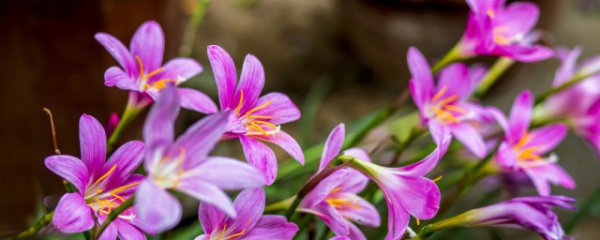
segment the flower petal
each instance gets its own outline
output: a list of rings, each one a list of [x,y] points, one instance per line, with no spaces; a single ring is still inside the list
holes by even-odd
[[[339,211],[345,218],[350,220],[356,223],[361,225],[365,225],[375,227],[379,227],[381,220],[381,218],[376,208],[370,203],[364,199],[355,194],[347,193],[343,193],[335,196],[350,202],[353,206],[339,209]]]
[[[473,84],[468,77],[469,73],[469,70],[466,64],[459,63],[455,63],[448,66],[442,69],[439,74],[439,79],[438,88],[445,88],[446,90],[445,96],[441,97],[456,95],[460,99],[464,99],[468,98],[471,94],[471,92],[474,88]]]
[[[130,77],[134,77],[139,74],[136,61],[134,57],[130,53],[126,47],[117,39],[110,35],[105,33],[97,33],[95,36],[96,40],[113,56],[129,76]]]
[[[345,181],[347,181],[349,175],[353,170],[345,168],[336,171],[332,173],[327,177],[320,181],[305,197],[302,202],[301,205],[306,208],[313,208],[319,204],[321,204],[325,199],[331,192]]]
[[[557,164],[548,164],[546,165],[526,168],[525,171],[530,178],[534,184],[540,195],[545,196],[550,195],[550,188],[549,184],[551,183],[556,185],[560,185],[566,188],[571,189],[575,187],[575,182],[571,176],[561,167]]]
[[[254,55],[248,54],[245,59],[239,82],[236,91],[235,96],[233,99],[235,104],[242,103],[240,111],[242,115],[247,111],[254,107],[255,107],[256,103],[264,85],[265,75],[263,67],[261,63]],[[243,101],[239,101],[242,94],[243,96]]]
[[[416,105],[420,108],[427,102],[431,99],[434,89],[434,85],[433,78],[430,67],[427,61],[420,51],[416,47],[411,47],[408,52],[408,63],[410,72],[412,77],[410,81],[411,94]]]
[[[185,88],[178,88],[178,92],[180,96],[181,100],[181,106],[184,108],[206,114],[211,114],[217,112],[218,110],[216,105],[209,96],[199,91],[193,89]]]
[[[560,56],[562,62],[555,73],[555,77],[553,81],[553,86],[558,86],[562,84],[567,81],[574,76],[576,69],[577,60],[581,54],[582,50],[580,47],[576,47],[562,56]]]
[[[391,197],[394,196],[386,196],[386,201],[388,209],[388,233],[385,239],[388,240],[400,240],[404,234],[408,225],[410,219],[410,215],[403,207],[396,203],[397,199]]]
[[[198,212],[199,219],[204,232],[210,234],[216,229],[220,229],[222,225],[227,217],[224,212],[214,206],[210,204],[204,203],[200,203]]]
[[[451,138],[447,128],[441,125],[430,122],[429,127],[433,139],[437,146],[428,156],[416,163],[401,167],[395,169],[405,175],[416,176],[422,176],[433,170],[439,161],[445,154],[451,141]]]
[[[135,240],[145,240],[146,238],[145,234],[138,228],[131,224],[131,223],[124,220],[119,219],[115,219],[111,224],[111,225],[115,225],[118,231],[118,236],[120,239]]]
[[[182,214],[182,209],[178,200],[164,189],[158,186],[150,180],[144,180],[139,186],[135,196],[136,201],[135,206],[137,213],[137,218],[139,221],[140,225],[146,232],[157,233],[165,231],[170,229],[177,225],[181,218]]]
[[[45,158],[45,163],[46,167],[51,171],[72,184],[79,190],[79,194],[85,192],[86,186],[90,180],[90,176],[88,172],[87,168],[82,161],[72,156],[66,155],[56,155]]]
[[[314,207],[315,215],[322,219],[325,224],[337,235],[349,235],[349,226],[351,223],[346,220],[335,208],[326,203],[322,203]]]
[[[162,65],[165,43],[163,31],[160,26],[156,21],[147,21],[140,26],[135,32],[130,44],[131,54],[134,57],[138,56],[143,64],[144,70],[146,74],[158,69]]]
[[[242,145],[245,157],[250,164],[260,172],[262,173],[266,181],[266,185],[270,185],[274,182],[277,175],[277,161],[276,157],[274,153],[269,147],[262,143],[256,140],[246,136],[240,136],[240,141]]]
[[[228,230],[232,232],[240,232],[246,229],[252,229],[259,221],[263,213],[265,206],[265,198],[266,198],[264,190],[261,188],[255,188],[242,191],[237,197],[234,203],[234,207],[237,215],[235,219],[231,225],[227,226]]]
[[[145,122],[143,132],[145,141],[148,147],[152,149],[159,144],[172,143],[174,136],[174,123],[179,111],[180,100],[176,90],[174,87],[170,86],[165,89],[151,109]]]
[[[109,87],[116,86],[121,89],[126,90],[131,90],[136,91],[139,89],[135,82],[135,80],[131,78],[128,74],[124,72],[120,68],[116,67],[111,67],[105,71],[104,78],[105,80],[104,84]]]
[[[397,199],[403,207],[405,209],[412,215],[420,219],[429,219],[436,215],[439,208],[441,195],[440,191],[436,184],[432,180],[422,177],[401,176],[398,183],[391,185],[393,189],[386,189],[387,193],[386,195],[397,195]]]
[[[209,157],[205,162],[198,167],[186,172],[186,177],[194,180],[190,181],[198,181],[207,182],[226,190],[233,190],[254,188],[263,186],[265,181],[261,173],[251,166],[235,159],[224,157]]]
[[[79,126],[79,134],[81,154],[81,159],[87,167],[88,171],[98,177],[106,158],[106,134],[100,122],[90,115],[84,114],[80,117]]]
[[[295,159],[301,164],[304,165],[304,156],[303,152],[301,148],[294,138],[293,138],[284,131],[280,131],[276,134],[267,136],[260,138],[266,141],[271,142],[277,145],[287,152],[291,156]]]
[[[260,219],[256,225],[244,236],[244,240],[261,240],[268,239],[289,240],[293,239],[299,228],[294,223],[288,222],[285,217],[272,215],[263,215]]]
[[[235,108],[235,105],[232,107],[231,104],[237,104],[232,102],[232,98],[234,97],[237,79],[235,65],[230,55],[222,48],[216,45],[212,45],[207,47],[208,56],[217,85],[220,104],[222,111],[228,108]]]
[[[173,80],[178,84],[182,83],[203,71],[203,69],[201,65],[193,59],[189,58],[174,58],[165,63],[160,73],[155,75],[151,78],[153,81],[166,79]]]
[[[526,132],[529,127],[531,120],[531,115],[533,103],[533,96],[531,92],[525,89],[514,101],[510,114],[509,121],[509,134],[511,143],[520,139]]]
[[[292,122],[297,120],[301,117],[301,113],[297,106],[291,101],[287,95],[280,93],[270,93],[260,97],[255,105],[258,106],[266,105],[265,107],[252,113],[252,115],[266,116],[270,117],[269,122],[276,125],[281,124]],[[268,105],[265,104],[269,103]]]
[[[319,171],[323,170],[335,157],[339,155],[343,145],[345,136],[345,126],[342,122],[334,128],[329,135],[325,143],[319,167]]]
[[[197,166],[205,160],[208,154],[214,147],[222,137],[227,125],[230,114],[230,111],[226,111],[210,115],[205,117],[191,126],[179,137],[175,143],[176,149],[172,149],[171,155],[176,156],[181,153],[182,148],[185,152],[186,156],[183,165],[184,169],[190,169]]]
[[[110,175],[111,181],[115,181],[121,183],[125,181],[129,177],[131,173],[137,169],[141,163],[143,159],[143,154],[145,147],[144,143],[141,141],[131,141],[124,144],[120,147],[112,154],[110,158],[106,163],[103,168],[102,173],[108,172],[114,166],[116,166],[114,172]]]
[[[550,151],[560,144],[566,135],[568,131],[568,127],[563,124],[553,124],[538,128],[531,131],[529,136],[530,142],[526,145],[530,146],[534,146],[540,148],[535,151],[544,154]]]
[[[477,130],[468,123],[459,123],[457,124],[453,124],[450,128],[451,133],[455,137],[468,149],[479,158],[483,158],[487,153],[487,149],[483,138]]]
[[[191,178],[182,178],[179,185],[176,189],[207,204],[211,204],[218,208],[229,216],[234,218],[236,215],[236,213],[232,203],[228,196],[218,187],[210,183],[198,181]]]
[[[102,233],[100,237],[98,237],[98,240],[116,240],[118,235],[118,231],[116,226],[112,223],[107,226],[107,227]]]
[[[554,52],[552,49],[539,45],[535,45],[531,46],[527,45],[497,45],[495,50],[498,54],[523,62],[535,62],[547,59],[554,56]]]
[[[507,6],[500,12],[496,16],[494,20],[497,29],[501,29],[502,34],[519,35],[525,35],[531,31],[534,28],[539,16],[539,9],[536,4],[527,2],[516,2]]]
[[[62,232],[67,233],[75,233],[87,231],[94,226],[94,220],[92,216],[92,209],[88,207],[82,195],[78,193],[67,193],[62,196],[55,210],[52,220],[53,225]]]

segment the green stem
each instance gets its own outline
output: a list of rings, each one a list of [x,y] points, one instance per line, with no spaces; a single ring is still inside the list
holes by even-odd
[[[107,145],[108,153],[112,153],[116,144],[122,135],[124,130],[130,125],[135,118],[141,111],[144,107],[137,106],[133,103],[134,101],[130,98],[118,124],[110,136],[108,140]]]
[[[574,77],[560,85],[552,88],[540,95],[540,96],[536,97],[535,102],[536,105],[539,104],[543,102],[549,97],[556,94],[561,92],[582,81],[586,79],[590,76],[589,75],[585,75],[579,74],[574,76]]]
[[[579,222],[585,218],[590,212],[593,209],[594,205],[598,204],[600,201],[600,188],[598,188],[592,195],[592,196],[583,203],[579,208],[577,212],[564,226],[565,232],[567,233],[571,233],[571,231],[575,229]]]
[[[487,92],[507,69],[513,65],[514,61],[508,58],[502,57],[496,61],[486,74],[477,88],[474,94],[478,97],[483,97]]]
[[[444,67],[454,62],[462,60],[466,58],[465,56],[460,55],[460,51],[459,46],[457,43],[450,51],[446,53],[442,59],[436,63],[432,69],[433,73],[435,73],[439,71]]]
[[[281,210],[289,209],[294,200],[295,200],[296,196],[292,196],[292,197],[273,203],[265,207],[264,211],[267,212]]]
[[[179,50],[179,55],[186,57],[190,57],[193,51],[193,46],[197,33],[198,28],[201,23],[206,12],[207,7],[210,1],[211,0],[197,0],[192,13],[188,20],[184,33],[182,43]]]
[[[92,238],[93,240],[97,240],[112,221],[116,219],[120,214],[134,205],[134,198],[132,197],[130,198],[124,202],[118,207],[112,211],[110,213],[100,227],[92,234]]]
[[[19,239],[29,237],[35,234],[41,230],[42,228],[46,226],[51,222],[54,212],[50,212],[43,216],[32,226],[26,230],[18,234],[16,238]]]

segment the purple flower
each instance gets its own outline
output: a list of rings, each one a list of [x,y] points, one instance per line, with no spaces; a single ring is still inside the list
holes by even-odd
[[[149,96],[153,99],[156,100],[160,92],[168,85],[178,85],[201,72],[203,69],[195,60],[188,58],[176,58],[167,62],[162,66],[165,45],[164,34],[159,24],[154,21],[147,21],[140,26],[135,33],[131,41],[129,50],[122,43],[111,35],[104,33],[97,33],[95,37],[117,61],[122,68],[114,66],[106,70],[105,75],[105,85],[110,87],[115,86],[121,89],[128,90],[138,94],[137,98],[145,98],[142,96]],[[216,104],[205,94],[195,90],[187,88],[179,88],[178,91],[181,99],[180,104],[182,107],[204,113],[213,113],[217,111]]]
[[[300,211],[310,213],[315,215],[322,219],[333,231],[338,236],[347,236],[350,240],[367,239],[358,228],[349,221],[364,225],[375,227],[380,226],[380,215],[374,206],[370,203],[357,195],[360,192],[367,186],[368,178],[359,172],[349,168],[344,168],[336,171],[321,181],[312,191],[308,193],[300,204]],[[322,156],[321,163],[327,163],[340,154],[344,136],[345,129],[343,124],[339,124],[331,133],[325,144],[325,149]],[[361,149],[350,149],[342,153],[367,161],[369,160],[368,154]],[[319,170],[323,170],[326,165],[321,165]]]
[[[532,93],[528,91],[524,91],[517,98],[514,103],[508,120],[500,113],[496,113],[498,123],[502,126],[505,131],[505,136],[503,141],[500,145],[495,158],[500,167],[507,171],[514,171],[526,173],[534,184],[540,195],[550,195],[550,183],[562,185],[567,188],[575,188],[575,182],[567,172],[556,163],[557,159],[556,155],[544,156],[558,145],[566,135],[568,128],[563,124],[552,124],[529,131],[533,101]]]
[[[144,166],[148,176],[140,185],[136,193],[136,205],[141,226],[148,232],[161,232],[172,228],[179,222],[182,212],[181,206],[177,199],[167,191],[171,189],[179,191],[206,203],[214,205],[232,217],[236,216],[235,210],[229,198],[222,190],[254,188],[264,185],[264,179],[255,169],[246,164],[231,158],[208,156],[209,152],[218,142],[224,132],[230,112],[226,112],[210,115],[190,127],[178,139],[174,140],[174,123],[179,111],[179,98],[175,87],[168,87],[159,98],[151,110],[145,123],[143,133],[147,148]]]
[[[534,43],[539,39],[539,34],[531,31],[538,20],[539,10],[535,4],[527,2],[516,2],[505,6],[505,0],[466,0],[471,9],[466,30],[458,46],[459,54],[464,57],[469,57],[477,54],[503,56],[519,61],[528,62],[533,62],[543,60],[552,56],[554,52],[550,49]]]
[[[443,132],[445,129],[432,129],[432,133],[436,141],[437,147],[431,154],[424,159],[418,162],[407,166],[395,168],[388,168],[371,163],[369,158],[366,154],[359,152],[349,152],[355,159],[349,162],[349,166],[367,176],[377,184],[384,193],[388,209],[388,223],[389,229],[386,240],[396,240],[401,238],[406,230],[411,215],[419,219],[429,219],[436,215],[439,208],[440,200],[440,191],[434,181],[424,177],[424,175],[433,169],[439,160],[445,153],[450,142],[449,134]],[[324,151],[322,160],[320,164],[320,170],[324,169],[337,154],[341,148],[344,138],[343,127],[337,127],[330,136],[328,145]],[[349,223],[349,227],[355,226]],[[351,233],[355,232],[350,228]],[[326,191],[321,191],[321,193],[326,193]],[[373,219],[373,215],[368,219]]]
[[[199,217],[204,233],[194,239],[197,240],[209,240],[213,239],[236,240],[259,240],[266,239],[291,240],[299,229],[294,223],[287,222],[286,218],[282,216],[272,215],[263,215],[263,211],[265,206],[265,192],[260,188],[243,190],[235,200],[234,205],[235,210],[238,214],[235,219],[229,218],[219,209],[204,203],[201,204],[199,210]]]
[[[581,64],[577,65],[577,59],[581,53],[581,48],[575,48],[570,51],[563,49],[558,51],[558,56],[561,58],[562,62],[555,75],[553,86],[557,87],[575,78],[583,78],[583,80],[563,91],[548,98],[539,112],[542,118],[563,120],[569,123],[577,134],[588,140],[595,146],[597,151],[600,151],[600,119],[600,79],[600,75],[596,74],[600,69],[600,57],[588,59]]]
[[[250,164],[263,173],[268,185],[273,183],[277,175],[277,160],[273,151],[259,140],[273,143],[279,146],[299,162],[304,164],[304,155],[297,142],[280,128],[280,124],[291,122],[300,118],[300,111],[286,95],[279,93],[270,93],[259,98],[264,82],[264,70],[259,60],[253,55],[247,55],[242,70],[240,80],[236,88],[236,70],[232,58],[225,50],[218,46],[214,45],[208,47],[208,54],[217,84],[221,111],[233,111],[225,134],[227,138],[239,138],[243,148],[246,158]]]
[[[486,148],[484,140],[477,129],[472,124],[478,122],[485,110],[477,104],[468,101],[469,97],[479,81],[483,76],[485,72],[484,68],[480,66],[476,66],[469,68],[463,64],[453,64],[443,69],[439,76],[439,82],[435,84],[428,62],[418,49],[411,47],[408,52],[408,62],[410,71],[412,75],[410,82],[410,88],[413,99],[419,110],[422,123],[429,125],[430,129],[444,128],[448,130],[440,131],[450,134],[462,143],[473,153],[480,158],[486,156]]]
[[[565,240],[574,238],[566,236],[559,222],[556,214],[552,212],[551,207],[559,207],[567,209],[575,209],[572,205],[575,201],[574,199],[561,196],[536,196],[534,197],[525,197],[515,198],[507,201],[466,212],[456,217],[456,219],[460,219],[457,225],[470,227],[475,226],[489,226],[528,229],[536,232],[547,240]]]
[[[106,162],[106,134],[101,124],[93,117],[85,114],[80,118],[79,129],[79,134],[81,149],[81,159],[67,155],[56,155],[45,158],[45,164],[48,169],[69,182],[76,188],[76,192],[64,194],[61,198],[54,212],[52,223],[59,231],[66,233],[75,233],[90,230],[95,224],[95,218],[101,224],[109,213],[129,198],[135,191],[143,176],[131,173],[141,164],[144,148],[144,143],[140,141],[129,141],[116,150]],[[137,221],[135,210],[129,209],[117,217],[102,234],[101,239],[114,239],[118,236],[123,239],[145,239],[144,233],[136,227]]]

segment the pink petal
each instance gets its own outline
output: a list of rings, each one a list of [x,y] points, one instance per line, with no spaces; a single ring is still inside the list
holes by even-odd
[[[265,181],[261,173],[251,166],[243,162],[241,162],[235,159],[224,157],[210,157],[203,163],[194,169],[188,171],[185,178],[190,178],[190,181],[200,181],[210,183],[226,190],[236,190],[260,187],[264,185]]]
[[[210,183],[206,182],[197,181],[192,178],[183,178],[180,182],[176,189],[190,196],[199,200],[204,203],[212,205],[224,212],[230,217],[234,218],[236,217],[236,213],[232,203],[230,199],[225,192],[218,187]]]
[[[304,156],[303,152],[301,148],[294,138],[293,138],[284,131],[280,131],[279,133],[260,138],[264,140],[273,143],[280,147],[301,164],[304,165]]]
[[[147,238],[146,237],[142,230],[141,230],[133,225],[129,222],[124,220],[118,219],[116,219],[110,224],[113,225],[117,228],[118,232],[118,236],[120,239],[135,240],[144,240]]]
[[[397,194],[401,205],[412,215],[420,219],[429,219],[435,216],[439,208],[441,197],[440,189],[437,186],[432,180],[421,177],[402,177],[400,183],[394,187],[392,194]]]
[[[231,104],[237,104],[232,102],[232,98],[234,97],[236,84],[237,80],[237,76],[236,72],[235,65],[231,57],[225,50],[220,47],[216,45],[212,45],[207,47],[208,56],[217,85],[221,109],[231,108],[235,108],[235,105],[232,107]]]
[[[330,175],[319,182],[307,195],[302,201],[301,205],[306,208],[313,208],[324,201],[327,196],[336,188],[342,184],[343,182],[348,180],[348,177],[352,170],[350,169],[341,169],[334,172]]]
[[[347,220],[333,207],[326,203],[322,203],[313,208],[317,216],[337,235],[349,235],[349,226],[351,223]]]
[[[339,211],[345,218],[350,220],[356,223],[361,225],[365,225],[374,227],[378,227],[380,224],[381,218],[376,208],[370,203],[364,199],[354,194],[347,193],[343,193],[335,196],[341,198],[347,200],[355,206],[341,209]]]
[[[185,88],[178,88],[178,92],[180,96],[181,100],[181,106],[184,108],[206,114],[211,114],[217,112],[218,110],[216,105],[209,96],[199,91],[193,89]]]
[[[156,233],[162,232],[170,229],[177,225],[181,218],[182,212],[181,206],[177,199],[164,189],[158,186],[150,180],[144,180],[139,186],[135,196],[136,201],[135,206],[137,213],[137,218],[139,221],[141,227],[147,232]]]
[[[412,77],[410,81],[413,100],[418,107],[420,108],[433,97],[434,85],[433,78],[430,67],[427,61],[420,51],[416,47],[411,47],[408,52],[408,63],[410,72]]]
[[[202,72],[203,69],[201,65],[193,59],[189,58],[174,58],[165,63],[160,73],[155,75],[151,79],[151,81],[164,80],[164,79],[175,80],[177,84],[179,84],[185,81]]]
[[[295,121],[299,119],[301,115],[300,111],[295,104],[291,101],[287,95],[280,93],[269,93],[259,98],[255,105],[260,106],[265,105],[269,103],[266,107],[255,112],[251,114],[254,115],[266,116],[270,117],[269,122],[277,125]]]
[[[106,159],[106,135],[103,127],[100,122],[90,115],[84,114],[80,117],[79,126],[79,134],[81,154],[81,159],[86,166],[89,172],[97,177],[102,168]]]
[[[444,68],[440,71],[439,76],[438,91],[442,88],[446,88],[446,93],[442,97],[449,97],[455,95],[461,99],[465,99],[469,97],[474,87],[474,83],[472,83],[468,77],[469,71],[467,65],[459,63],[455,63],[457,64],[452,64]]]
[[[546,165],[526,168],[525,171],[530,178],[534,184],[540,195],[545,196],[550,195],[550,188],[549,184],[560,185],[566,188],[571,189],[575,187],[575,182],[571,176],[561,167],[557,164],[548,164]]]
[[[538,19],[539,15],[539,8],[534,3],[524,2],[516,2],[509,5],[498,13],[497,12],[494,21],[497,28],[501,29],[503,33],[513,35],[525,35],[529,33],[534,27]]]
[[[530,132],[530,140],[527,146],[535,146],[540,148],[536,151],[542,154],[544,154],[550,151],[560,144],[566,135],[568,131],[568,127],[563,124],[551,124],[535,129]]]
[[[260,172],[262,173],[266,181],[266,185],[270,185],[274,182],[277,175],[277,161],[276,157],[274,153],[269,147],[262,143],[256,140],[246,136],[240,136],[240,141],[242,145],[245,157],[250,164]]]
[[[112,224],[109,224],[107,228],[106,228],[98,239],[99,240],[116,240],[118,235],[118,230],[114,223],[110,223]],[[104,220],[100,221],[103,222],[103,221]]]
[[[183,165],[184,169],[190,169],[197,166],[205,160],[208,154],[220,140],[225,132],[230,113],[229,111],[226,111],[207,116],[202,119],[191,126],[178,138],[174,145],[178,146],[170,152],[170,155],[175,156],[181,154],[182,148],[185,152],[185,157]]]
[[[135,58],[130,53],[126,47],[118,40],[112,36],[108,34],[104,33],[99,33],[95,35],[96,40],[113,56],[125,71],[129,77],[138,77],[139,72]]]
[[[226,227],[232,232],[240,232],[246,229],[252,229],[259,221],[262,216],[265,205],[266,198],[264,190],[261,188],[255,188],[242,191],[237,197],[234,202],[234,206],[236,213],[236,217],[234,221]]]
[[[288,240],[292,240],[298,230],[296,224],[289,222],[282,216],[266,215],[261,217],[257,224],[244,236],[244,240],[260,240],[269,239]]]
[[[509,130],[508,134],[510,137],[511,144],[512,143],[519,140],[526,132],[528,130],[531,119],[531,115],[533,103],[533,96],[531,92],[525,89],[514,101],[510,114],[509,121]]]
[[[487,153],[487,149],[483,138],[477,130],[473,127],[467,123],[461,123],[457,124],[453,124],[450,128],[452,135],[459,141],[468,149],[479,158],[483,158]]]
[[[580,47],[577,47],[567,52],[566,56],[560,56],[562,62],[555,74],[555,77],[553,81],[553,86],[558,86],[562,84],[572,78],[575,73],[576,69],[577,60],[581,54],[582,50]]]
[[[221,226],[227,217],[221,210],[217,208],[212,205],[204,203],[200,203],[198,212],[199,219],[203,229],[205,233],[212,233],[215,229],[219,229],[223,226]]]
[[[165,41],[163,31],[160,26],[156,21],[147,21],[140,26],[135,32],[130,44],[131,54],[135,58],[137,55],[141,60],[145,73],[149,73],[157,69],[161,66],[163,59]]]
[[[131,90],[135,91],[139,90],[139,88],[136,84],[135,80],[131,78],[128,74],[124,72],[120,68],[116,67],[109,67],[111,68],[107,69],[104,75],[105,80],[104,84],[109,87],[116,86],[121,89],[126,90]]]
[[[167,87],[160,96],[156,102],[152,107],[145,122],[143,131],[144,139],[148,147],[151,148],[158,144],[171,143],[174,137],[174,123],[179,113],[180,100],[176,90],[174,87]]]
[[[335,157],[339,155],[343,145],[345,136],[345,126],[343,123],[336,126],[330,133],[325,143],[319,167],[319,171],[323,170]]]
[[[86,186],[90,180],[90,176],[87,168],[82,161],[72,156],[64,155],[56,155],[45,158],[45,164],[48,169],[62,178],[74,185],[74,187],[78,189],[80,193],[85,192]]]
[[[62,232],[67,233],[75,233],[87,231],[94,226],[94,220],[92,216],[92,209],[87,206],[83,197],[78,193],[68,193],[62,196],[55,210],[52,220],[53,225]]]
[[[111,156],[104,166],[102,170],[103,174],[109,171],[114,166],[116,166],[115,170],[110,174],[111,181],[115,181],[121,183],[125,181],[129,177],[131,173],[137,169],[141,163],[143,159],[145,146],[143,142],[139,141],[131,141],[124,144],[115,151]]]
[[[500,45],[495,48],[495,51],[500,55],[505,56],[518,61],[525,62],[535,62],[543,60],[550,58],[554,55],[554,51],[552,49],[539,45],[535,45],[531,46],[527,45]]]
[[[403,175],[416,176],[422,176],[433,170],[439,161],[445,154],[451,141],[451,138],[447,128],[433,122],[430,122],[430,130],[433,139],[437,146],[428,156],[416,163],[398,168],[393,168],[398,172],[402,173]]]
[[[233,98],[234,104],[238,104],[241,96],[243,93],[243,97],[242,106],[239,113],[243,114],[255,106],[264,85],[265,76],[263,67],[259,60],[255,56],[248,54],[245,59],[239,82],[236,91],[235,97]]]

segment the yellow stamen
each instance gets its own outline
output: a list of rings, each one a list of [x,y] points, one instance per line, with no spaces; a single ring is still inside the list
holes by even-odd
[[[161,68],[159,68],[155,70],[150,73],[146,74],[145,77],[147,79],[163,71],[163,70],[162,66]]]
[[[246,116],[243,118],[250,119],[262,119],[269,120],[273,118],[273,117],[261,115],[252,115],[250,116]]]
[[[240,98],[237,106],[235,110],[236,115],[240,116],[240,112],[243,102],[244,94],[242,90],[240,90]]]
[[[255,112],[268,106],[273,102],[269,101],[265,103],[246,112],[243,117],[246,117]]]
[[[437,182],[440,181],[443,177],[444,176],[440,176],[436,178],[431,181]]]
[[[139,56],[135,56],[136,59],[138,63],[139,69],[139,78],[142,79],[144,75],[144,71],[143,64],[140,57]]]
[[[499,34],[495,34],[493,39],[495,43],[502,45],[506,45],[510,43],[509,39],[508,39],[505,37]]]
[[[140,182],[135,182],[133,183],[121,186],[112,190],[111,193],[112,193],[116,194],[126,190],[132,187],[134,187],[140,184]]]
[[[487,11],[487,15],[492,18],[496,17],[495,16],[495,11],[492,9],[488,9]]]
[[[126,200],[122,197],[113,192],[110,192],[110,193],[113,197],[118,199],[123,202]]]
[[[361,209],[361,207],[348,200],[344,199],[334,198],[326,198],[325,200],[328,204],[337,209],[340,209],[345,206],[355,209]]]
[[[271,123],[264,121],[256,120],[251,122],[254,124],[261,125],[259,124],[265,125],[274,129],[278,128],[277,127],[277,126]]]
[[[418,227],[420,224],[420,219],[418,218],[414,218],[416,219],[416,223]]]
[[[436,94],[432,99],[433,103],[434,102],[438,100],[440,99],[443,94],[447,91],[448,87],[447,86],[443,86],[443,88],[439,90]]]
[[[531,137],[526,131],[525,133],[521,139],[520,138],[519,142],[513,147],[517,149],[521,148],[525,145],[530,141]]]
[[[520,160],[529,160],[527,159],[535,160],[539,160],[543,159],[538,155],[537,156],[536,151],[538,151],[540,147],[539,146],[535,146],[533,147],[529,147],[522,150],[521,151],[517,157]]]
[[[93,183],[92,185],[96,185],[97,184],[108,177],[116,168],[118,166],[116,165],[117,164],[113,165],[109,171],[108,171]]]
[[[445,105],[444,108],[451,111],[457,112],[463,114],[467,113],[468,112],[464,109],[460,107],[453,105],[447,104],[449,105]]]
[[[458,96],[456,95],[452,95],[452,96],[442,99],[441,101],[437,103],[439,107],[440,106],[443,106],[454,101],[458,99]]]
[[[225,240],[241,236],[244,234],[245,234],[246,229],[243,229],[243,230],[237,233],[230,235],[226,238],[223,240]]]

